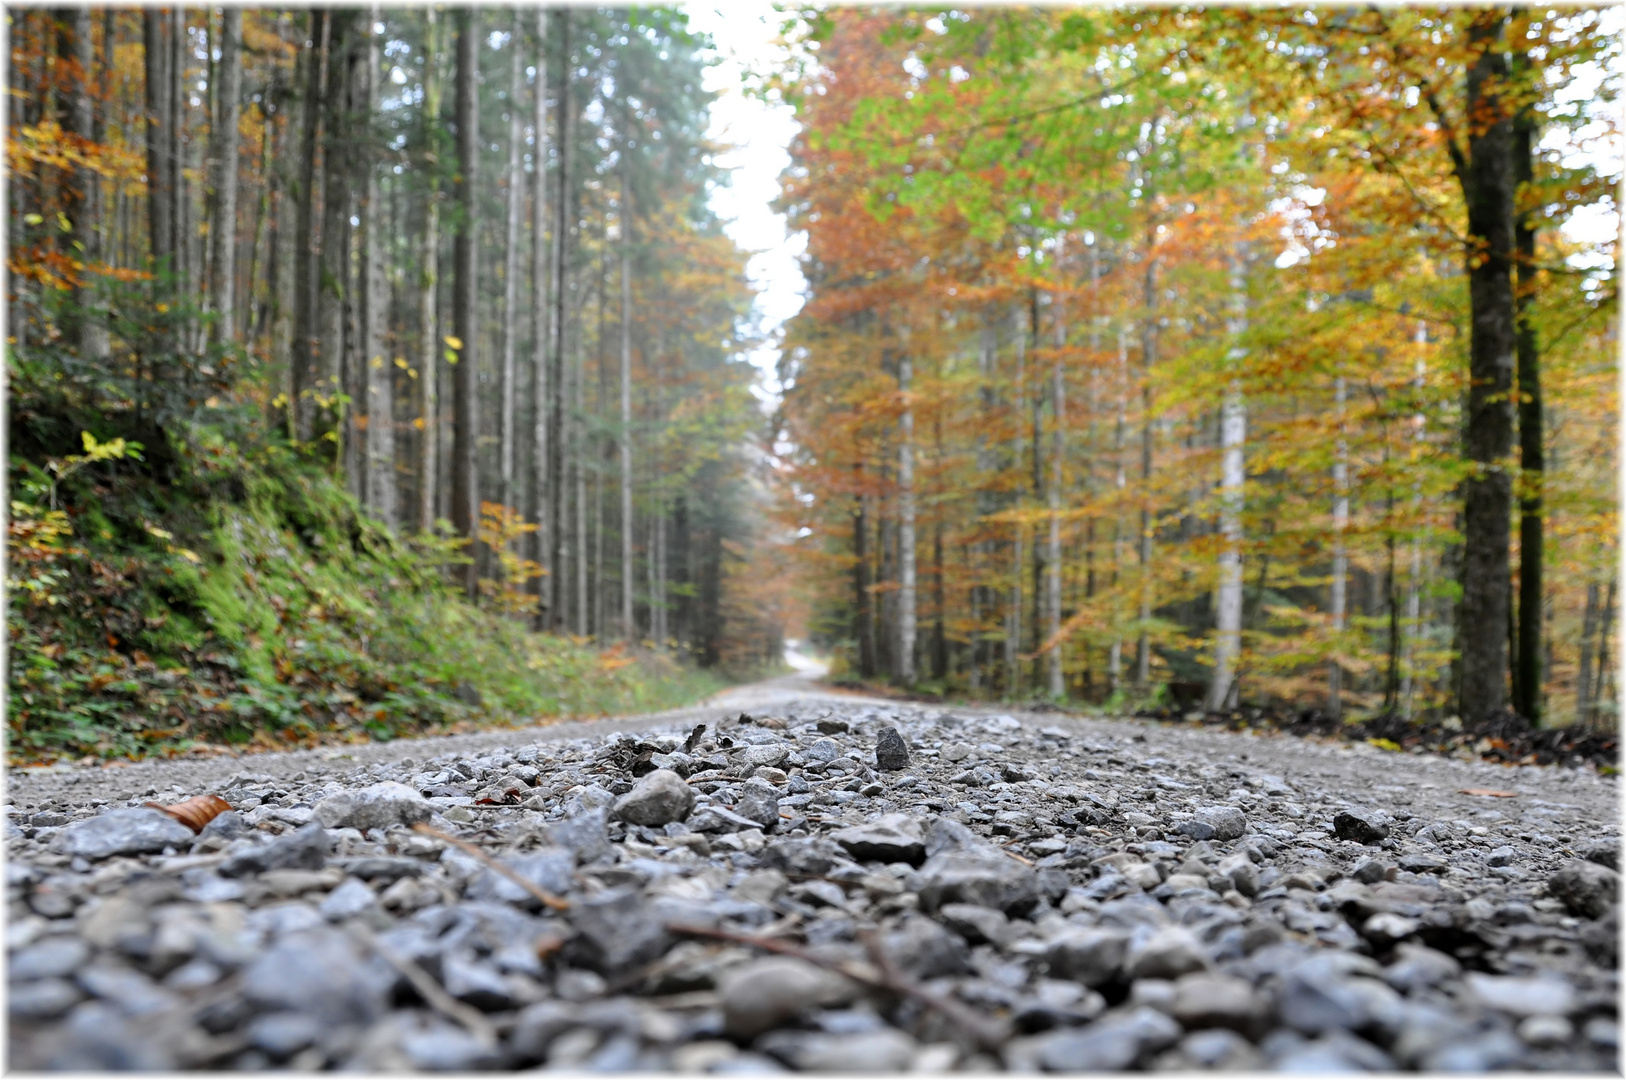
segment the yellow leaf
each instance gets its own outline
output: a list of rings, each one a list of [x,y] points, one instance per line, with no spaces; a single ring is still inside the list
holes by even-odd
[[[457,337],[448,335],[443,338],[446,345],[455,350],[460,350],[464,347],[461,339]]]

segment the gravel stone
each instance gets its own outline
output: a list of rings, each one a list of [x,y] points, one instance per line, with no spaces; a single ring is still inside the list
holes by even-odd
[[[694,808],[696,800],[695,791],[672,770],[657,769],[642,777],[628,793],[614,803],[614,813],[618,818],[636,825],[655,827],[686,819]]]
[[[887,771],[900,771],[909,768],[910,760],[907,743],[897,729],[889,726],[881,729],[878,735],[875,753],[877,768]]]
[[[1390,826],[1387,816],[1377,811],[1351,808],[1338,812],[1333,819],[1334,834],[1340,839],[1368,845],[1377,845],[1389,837]]]
[[[385,781],[352,791],[342,792],[323,799],[313,806],[313,817],[326,828],[383,829],[398,825],[409,825],[428,821],[435,808],[417,792],[397,781]]]
[[[908,814],[896,813],[881,816],[875,820],[836,831],[830,835],[855,859],[865,862],[905,862],[918,866],[925,858],[925,842],[919,821]]]
[[[802,960],[790,957],[770,957],[748,962],[728,972],[719,988],[724,1030],[734,1038],[749,1039],[778,1026],[810,1009],[846,1004],[857,998],[858,986],[849,980]]]
[[[1573,913],[1591,918],[1600,918],[1618,902],[1619,877],[1615,871],[1597,863],[1581,860],[1566,861],[1547,881],[1548,891],[1562,901]]]
[[[1113,1072],[1127,1070],[1149,1055],[1173,1045],[1181,1037],[1181,1029],[1176,1022],[1155,1009],[1140,1007],[1119,1015],[1103,1018],[1084,1028],[1074,1031],[1063,1031],[1046,1039],[1038,1054],[1039,1063],[1050,1072]]]
[[[50,849],[64,855],[92,860],[101,860],[120,855],[136,855],[162,851],[166,848],[189,845],[195,837],[190,828],[157,809],[137,807],[110,810],[91,818],[75,822],[64,827],[51,838]]]
[[[1227,806],[1210,806],[1197,810],[1195,820],[1211,826],[1214,834],[1209,839],[1226,842],[1238,839],[1247,832],[1248,822],[1243,813],[1235,807]]]
[[[947,903],[968,903],[997,909],[1010,914],[1024,914],[1038,902],[1038,878],[1031,869],[1002,854],[983,854],[971,852],[944,852],[928,858],[917,873],[911,877],[908,887],[918,892],[923,910],[933,911]]]

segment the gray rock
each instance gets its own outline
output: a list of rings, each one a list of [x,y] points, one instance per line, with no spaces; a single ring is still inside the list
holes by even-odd
[[[355,878],[348,878],[322,901],[318,908],[322,916],[333,921],[342,921],[377,909],[377,896],[369,886]]]
[[[972,944],[987,943],[1001,948],[1012,935],[1011,923],[1001,911],[983,906],[967,904],[945,904],[938,910],[937,915],[944,925],[960,935]]]
[[[77,985],[64,978],[54,977],[9,985],[6,996],[8,1012],[14,1021],[43,1021],[57,1018],[82,1000],[85,994]]]
[[[1254,1047],[1240,1035],[1227,1029],[1208,1029],[1194,1032],[1181,1041],[1178,1048],[1182,1059],[1180,1065],[1209,1070],[1242,1071],[1258,1071],[1262,1059]]]
[[[1215,805],[1199,809],[1195,815],[1195,820],[1210,825],[1214,831],[1213,840],[1222,841],[1231,841],[1239,838],[1247,832],[1248,822],[1242,811],[1233,806]]]
[[[782,840],[769,844],[762,854],[761,860],[764,866],[790,874],[812,877],[825,876],[845,859],[843,850],[826,835],[802,839]]]
[[[231,854],[220,864],[218,871],[221,876],[229,878],[250,876],[267,870],[292,869],[322,869],[332,842],[324,827],[313,822],[268,843]]]
[[[553,846],[570,850],[579,864],[585,865],[598,862],[608,857],[612,850],[607,834],[608,808],[598,807],[559,822],[551,823],[546,830],[548,841]]]
[[[1248,855],[1239,853],[1227,856],[1218,863],[1217,872],[1229,880],[1233,889],[1245,897],[1251,899],[1259,893],[1259,871]]]
[[[7,978],[14,983],[38,979],[55,978],[70,975],[90,958],[90,947],[78,937],[54,936],[35,943],[15,952],[7,960]]]
[[[229,840],[248,834],[249,828],[241,813],[231,809],[218,815],[207,823],[198,835],[199,839],[217,838]]]
[[[1147,933],[1141,930],[1132,939],[1125,960],[1125,970],[1130,979],[1175,979],[1190,973],[1205,970],[1208,965],[1208,957],[1199,940],[1190,930],[1180,926],[1169,926]]]
[[[1115,1072],[1127,1070],[1141,1060],[1174,1044],[1181,1037],[1181,1029],[1175,1021],[1151,1008],[1142,1007],[1103,1018],[1084,1028],[1060,1032],[1045,1039],[1038,1052],[1038,1061],[1049,1072]]]
[[[1088,987],[1100,987],[1116,980],[1121,973],[1129,942],[1129,934],[1119,930],[1097,928],[1070,928],[1051,940],[1044,955],[1051,975],[1074,980]]]
[[[1583,860],[1568,860],[1547,880],[1548,891],[1563,902],[1573,913],[1591,918],[1600,918],[1618,901],[1619,876],[1615,871],[1597,863]]]
[[[898,771],[908,768],[910,761],[907,744],[896,728],[889,726],[881,729],[878,735],[876,749],[876,763],[878,768],[885,771]]]
[[[605,976],[613,976],[663,954],[672,941],[657,913],[633,888],[621,888],[577,899],[566,915],[579,934],[568,946],[571,955],[581,964]]]
[[[110,810],[94,817],[66,825],[50,839],[50,849],[60,854],[99,861],[117,855],[135,855],[160,852],[169,847],[189,846],[195,839],[191,829],[168,815],[152,808],[137,807]]]
[[[446,1022],[436,1021],[423,1030],[409,1031],[400,1038],[400,1046],[413,1067],[420,1070],[442,1072],[467,1072],[491,1067],[498,1060],[494,1049],[485,1045],[471,1033]]]
[[[307,1013],[287,1012],[272,1012],[255,1017],[249,1024],[245,1032],[251,1045],[263,1051],[275,1060],[283,1060],[316,1042],[325,1030],[320,1019]]]
[[[944,852],[969,852],[988,853],[993,850],[992,845],[960,822],[951,818],[937,817],[927,822],[924,828],[924,843],[925,855],[929,858]]]
[[[1583,859],[1607,867],[1612,870],[1619,871],[1620,841],[1616,839],[1601,840],[1581,845],[1577,850]]]
[[[429,821],[435,807],[416,791],[397,781],[385,781],[359,789],[341,792],[320,800],[313,808],[314,819],[326,828],[384,829],[398,825],[408,825]]]
[[[1444,860],[1437,856],[1426,852],[1413,852],[1401,856],[1398,862],[1399,869],[1407,872],[1423,874],[1428,873],[1435,873],[1446,868],[1447,864]]]
[[[1390,1072],[1396,1069],[1394,1061],[1378,1047],[1341,1031],[1331,1031],[1320,1038],[1297,1044],[1275,1059],[1273,1067],[1276,1071],[1297,1074],[1312,1073],[1365,1071]]]
[[[788,746],[780,742],[748,746],[738,751],[735,756],[743,763],[758,767],[778,767],[786,760],[790,751]]]
[[[905,862],[918,866],[926,857],[925,842],[919,821],[908,814],[894,812],[860,825],[850,826],[832,833],[831,837],[858,861]]]
[[[1517,857],[1517,853],[1513,847],[1504,845],[1493,850],[1486,857],[1486,865],[1490,867],[1504,867],[1512,865]]]
[[[760,1048],[801,1072],[856,1074],[892,1073],[907,1071],[918,1046],[914,1039],[894,1028],[884,1027],[877,1030],[855,1033],[832,1033],[788,1031],[774,1033],[760,1040]]]
[[[755,822],[766,830],[776,827],[780,821],[780,816],[777,790],[771,783],[758,779],[752,779],[744,785],[734,807],[734,813],[748,820]]]
[[[531,853],[506,858],[502,861],[518,875],[551,895],[561,897],[572,888],[575,863],[575,855],[566,848],[543,848]],[[497,901],[519,905],[529,910],[537,910],[543,905],[538,898],[505,875],[487,866],[468,889],[469,899],[484,901]]]
[[[968,903],[997,909],[1010,914],[1022,914],[1030,910],[1039,900],[1037,877],[1032,869],[1005,855],[970,852],[944,852],[930,857],[909,880],[907,887],[919,894],[922,908],[931,912],[948,903]]]
[[[51,1070],[70,1072],[146,1071],[151,1072],[170,1072],[176,1069],[176,1058],[171,1043],[163,1031],[120,1016],[114,1005],[92,1000],[73,1009],[58,1036],[47,1063]]]
[[[79,971],[76,977],[81,987],[94,996],[116,1003],[122,1012],[132,1016],[145,1015],[163,1012],[174,1007],[178,1000],[175,994],[155,984],[145,975],[140,972],[104,961],[100,961]]]
[[[842,755],[842,749],[840,745],[830,738],[820,738],[802,751],[803,756],[811,761],[823,763],[829,762]]]
[[[1404,1005],[1393,989],[1376,979],[1356,976],[1354,972],[1365,968],[1352,963],[1361,958],[1335,953],[1323,953],[1297,964],[1283,978],[1278,1007],[1281,1020],[1290,1027],[1309,1036],[1335,1030],[1362,1032],[1370,1029],[1397,1030],[1404,1019]]]
[[[243,971],[243,994],[250,1001],[266,1009],[309,1013],[330,1026],[351,1022],[367,1023],[381,1014],[397,978],[395,972],[376,957],[364,956],[349,935],[335,929],[320,928],[295,933],[281,938]]]
[[[847,1004],[857,997],[860,988],[850,980],[802,960],[790,957],[767,957],[744,963],[724,974],[719,988],[724,1030],[737,1039],[749,1039],[781,1025],[809,1009]]]
[[[969,972],[966,943],[963,939],[930,919],[922,917],[909,917],[901,928],[882,934],[882,942],[887,954],[900,969],[917,979],[930,979]]]
[[[1461,975],[1461,965],[1455,958],[1422,945],[1403,943],[1398,946],[1398,958],[1383,971],[1383,979],[1396,990],[1409,994],[1418,990],[1431,988]]]
[[[1368,845],[1376,845],[1388,838],[1390,830],[1390,820],[1387,815],[1377,811],[1353,808],[1348,808],[1335,815],[1333,821],[1335,835],[1340,839]]]
[[[1228,975],[1200,973],[1182,976],[1175,984],[1175,997],[1170,1015],[1188,1030],[1217,1027],[1227,1028],[1249,1036],[1260,1034],[1268,1022],[1270,1014],[1269,1004],[1256,993],[1247,980]]]
[[[719,806],[709,805],[701,807],[689,816],[686,823],[690,831],[697,833],[733,833],[762,827],[760,822]]]
[[[1464,980],[1476,998],[1487,1007],[1517,1017],[1544,1015],[1564,1015],[1575,1009],[1576,997],[1574,989],[1562,979],[1549,975],[1541,975],[1529,978],[1491,975],[1478,972],[1469,972]]]
[[[614,812],[617,817],[633,824],[654,827],[686,819],[694,808],[696,796],[694,790],[673,771],[658,769],[647,774],[637,782],[631,791],[619,798],[614,805]]]

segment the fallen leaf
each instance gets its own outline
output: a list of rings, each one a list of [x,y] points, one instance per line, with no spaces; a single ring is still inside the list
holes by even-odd
[[[223,798],[213,794],[197,796],[172,805],[165,805],[147,801],[144,806],[159,810],[173,817],[190,828],[194,833],[198,833],[213,819],[223,813],[233,809]]]
[[[1502,798],[1512,798],[1517,797],[1519,793],[1494,789],[1478,788],[1471,788],[1467,789],[1459,789],[1457,793],[1479,796]]]

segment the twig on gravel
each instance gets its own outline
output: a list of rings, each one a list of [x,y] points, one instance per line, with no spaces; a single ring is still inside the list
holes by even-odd
[[[396,954],[382,945],[364,926],[354,923],[347,928],[365,947],[376,953],[407,980],[431,1008],[461,1025],[488,1047],[496,1046],[496,1031],[486,1017],[477,1010],[452,997],[426,972],[417,964],[408,958]]]
[[[667,930],[672,933],[752,946],[767,951],[793,957],[844,976],[872,988],[915,999],[925,1006],[940,1013],[960,1030],[968,1034],[981,1049],[996,1050],[1009,1038],[1009,1031],[1003,1023],[989,1021],[958,1003],[934,993],[907,978],[890,962],[873,929],[860,931],[859,935],[871,955],[877,975],[842,962],[828,960],[796,944],[769,937],[738,933],[689,924],[667,923]]]
[[[547,907],[557,910],[564,910],[570,907],[569,902],[545,890],[522,876],[505,864],[489,855],[477,846],[426,824],[420,823],[413,826],[414,831],[437,838],[454,845],[468,854],[484,863],[523,889]]]

